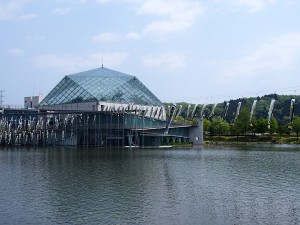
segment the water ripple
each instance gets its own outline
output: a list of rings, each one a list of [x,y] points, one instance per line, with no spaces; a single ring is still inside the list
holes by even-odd
[[[201,149],[176,149],[172,150],[142,149],[127,150],[109,149],[52,148],[46,149],[10,148],[0,149],[0,224],[200,224],[300,224],[300,152],[290,147],[278,146],[257,146],[255,147],[208,147]]]

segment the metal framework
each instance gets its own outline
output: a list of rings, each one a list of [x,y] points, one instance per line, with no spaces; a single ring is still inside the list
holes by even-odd
[[[95,69],[66,76],[60,81],[44,99],[40,104],[41,106],[56,105],[60,104],[84,102],[99,101],[103,101],[115,103],[129,103],[143,105],[163,106],[159,99],[144,85],[134,76],[133,76],[119,72],[105,68],[98,68]]]
[[[188,132],[189,126],[175,129],[167,136],[163,134],[166,125],[166,121],[157,120],[125,112],[39,112],[29,114],[13,114],[0,116],[0,144],[5,145],[54,146],[58,145],[65,146],[94,146],[101,147],[148,146],[159,145],[167,140],[174,140],[180,138],[180,142],[188,142]]]

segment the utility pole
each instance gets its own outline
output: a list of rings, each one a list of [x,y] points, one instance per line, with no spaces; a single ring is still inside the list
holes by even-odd
[[[4,97],[5,90],[0,90],[0,106],[3,106],[4,104],[4,103],[5,95]]]

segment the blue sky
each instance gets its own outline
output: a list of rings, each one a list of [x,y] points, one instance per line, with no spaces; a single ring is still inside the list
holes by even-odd
[[[121,0],[0,0],[0,28],[1,32],[0,53],[1,79],[0,90],[5,90],[5,104],[22,104],[24,96],[47,94],[65,75],[99,67],[103,61],[105,67],[137,76],[158,98],[165,102],[174,102],[185,101],[200,104],[218,102],[239,97],[260,96],[271,93],[286,94],[300,94],[300,1],[294,0]]]

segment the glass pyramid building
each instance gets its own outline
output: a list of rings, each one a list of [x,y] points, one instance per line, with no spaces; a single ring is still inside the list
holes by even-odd
[[[163,105],[159,99],[142,83],[134,76],[112,70],[104,67],[65,76],[50,92],[43,100],[40,104],[40,106],[49,106],[76,103],[93,102],[97,101],[114,103],[146,105],[153,106],[161,106]]]

